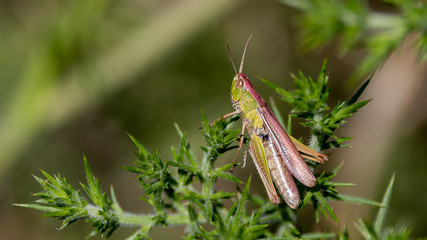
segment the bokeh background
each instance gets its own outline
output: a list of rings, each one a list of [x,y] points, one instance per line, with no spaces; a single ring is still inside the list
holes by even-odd
[[[132,134],[150,151],[158,150],[163,159],[171,158],[170,145],[179,145],[179,138],[173,126],[175,122],[188,133],[190,142],[199,155],[198,146],[202,139],[199,133],[201,107],[211,121],[232,110],[229,94],[231,81],[234,73],[226,51],[228,43],[238,63],[248,35],[255,34],[248,50],[244,70],[253,80],[254,86],[264,98],[277,95],[256,79],[255,73],[287,89],[294,88],[290,74],[301,70],[315,78],[321,67],[323,59],[327,57],[332,91],[331,105],[349,96],[354,90],[346,81],[366,53],[362,48],[342,57],[332,43],[319,50],[306,52],[299,48],[297,10],[273,0],[244,1],[240,0],[223,0],[211,1],[189,0],[173,1],[129,0],[115,1],[105,0],[45,1],[1,0],[0,5],[0,235],[2,239],[83,239],[91,230],[87,223],[77,222],[58,232],[60,222],[40,216],[41,212],[12,206],[13,203],[33,202],[34,198],[30,194],[41,190],[32,175],[41,176],[39,169],[55,174],[60,173],[75,187],[85,181],[82,157],[83,153],[88,157],[90,165],[106,191],[113,185],[119,201],[125,210],[140,213],[151,211],[139,197],[143,195],[135,176],[120,167],[133,165],[135,148],[126,133]],[[408,224],[414,227],[413,237],[427,236],[427,210],[427,149],[426,64],[416,62],[416,51],[408,44],[403,44],[376,73],[362,99],[374,99],[348,122],[339,135],[356,137],[350,143],[354,148],[330,151],[329,169],[344,161],[337,181],[352,182],[358,185],[339,190],[345,193],[380,201],[388,181],[395,172],[396,176],[388,224]],[[301,222],[301,227],[322,230],[349,226],[353,239],[362,237],[353,230],[356,219],[374,220],[375,208],[345,204],[333,204],[342,226],[326,221],[319,227]],[[153,231],[152,239],[176,239],[183,230],[159,227]],[[256,171],[251,163],[246,168],[235,170],[236,175],[244,179]],[[120,228],[110,239],[123,239],[136,229]],[[265,194],[260,181],[253,181],[251,193]],[[296,125],[295,136],[308,137],[308,131]],[[376,1],[370,1],[371,6],[380,11],[389,7]],[[276,101],[283,114],[288,113],[289,107],[281,101]],[[232,156],[226,155],[220,161],[229,161]],[[305,218],[312,219],[311,213],[303,213]]]

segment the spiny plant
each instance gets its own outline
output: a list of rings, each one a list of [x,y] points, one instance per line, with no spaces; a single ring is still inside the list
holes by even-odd
[[[150,239],[150,230],[157,226],[171,227],[176,226],[186,226],[184,239],[287,239],[291,238],[320,239],[331,238],[348,239],[348,230],[333,232],[302,232],[295,226],[299,210],[293,210],[284,203],[273,205],[268,198],[249,193],[251,177],[244,182],[227,171],[232,167],[232,163],[215,166],[215,162],[226,152],[236,148],[235,141],[240,131],[232,127],[238,116],[222,119],[210,126],[203,110],[201,114],[202,124],[201,132],[206,144],[200,147],[204,154],[201,159],[197,158],[187,140],[187,134],[175,125],[181,140],[178,148],[172,147],[172,159],[163,161],[158,152],[151,153],[133,137],[129,135],[138,150],[134,166],[124,168],[135,174],[145,192],[144,200],[152,207],[152,212],[145,214],[135,214],[124,211],[120,205],[112,187],[110,189],[111,197],[107,197],[90,168],[87,159],[83,157],[87,184],[80,184],[87,198],[80,191],[75,189],[60,175],[52,175],[42,170],[45,179],[34,176],[43,189],[32,196],[39,198],[33,203],[14,205],[47,212],[43,215],[62,220],[61,230],[77,220],[84,220],[95,228],[89,236],[99,234],[103,237],[108,237],[120,226],[133,226],[139,228],[127,239]],[[302,72],[293,77],[297,88],[292,91],[287,91],[263,78],[265,83],[279,93],[283,100],[289,103],[293,108],[289,115],[286,127],[290,133],[292,118],[303,118],[302,125],[310,129],[311,136],[310,147],[319,150],[349,147],[344,142],[351,138],[335,136],[334,131],[342,126],[348,118],[369,102],[369,100],[357,101],[370,81],[365,82],[354,95],[345,101],[339,102],[333,107],[329,107],[327,101],[330,93],[325,62],[317,79],[305,76]],[[311,189],[299,183],[299,192],[303,194],[301,209],[312,204],[316,222],[320,221],[320,216],[339,222],[330,204],[332,200],[381,207],[374,225],[360,220],[357,225],[365,239],[375,239],[409,237],[410,229],[383,228],[383,224],[391,194],[394,177],[390,182],[382,203],[362,198],[340,194],[336,187],[353,186],[349,183],[334,182],[333,178],[338,174],[341,163],[332,170],[316,174],[318,184]],[[220,178],[236,184],[245,184],[236,192],[227,192],[217,189],[216,183]],[[231,199],[233,203],[229,208],[225,203]],[[278,117],[277,107],[273,104],[273,109]],[[316,168],[317,164],[309,163],[311,167]]]
[[[356,71],[357,76],[369,74],[383,64],[386,59],[394,52],[400,48],[405,39],[408,39],[411,47],[416,49],[418,60],[425,60],[427,55],[427,7],[425,1],[402,0],[381,0],[384,4],[394,11],[376,11],[369,7],[368,1],[350,0],[278,0],[281,2],[302,11],[298,17],[301,43],[301,47],[306,50],[317,49],[326,45],[331,42],[335,41],[342,55],[348,54],[351,50],[358,49],[366,49],[367,53]]]

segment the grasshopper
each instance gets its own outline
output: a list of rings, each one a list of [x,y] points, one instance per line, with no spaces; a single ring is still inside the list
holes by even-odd
[[[300,203],[300,196],[294,180],[294,177],[305,186],[313,188],[316,184],[316,179],[304,159],[308,159],[319,163],[323,163],[328,160],[327,156],[312,149],[306,146],[291,136],[287,134],[263,98],[257,93],[246,75],[242,73],[245,55],[249,43],[252,37],[252,34],[246,43],[238,73],[237,72],[228,46],[226,46],[236,74],[232,81],[231,92],[231,100],[235,111],[220,118],[225,118],[239,114],[242,119],[243,124],[239,142],[239,148],[233,160],[234,163],[243,145],[245,129],[250,136],[249,145],[245,152],[244,163],[246,159],[246,153],[249,152],[254,162],[271,202],[275,204],[280,204],[281,200],[276,191],[274,184],[289,207],[293,209],[297,209]]]

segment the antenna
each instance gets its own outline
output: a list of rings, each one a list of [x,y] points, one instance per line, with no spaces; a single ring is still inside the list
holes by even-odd
[[[236,75],[237,75],[237,71],[233,60],[231,52],[229,48],[229,45],[227,45],[227,51],[230,58],[230,60],[231,62]]]
[[[244,62],[244,60],[247,48],[250,41],[253,36],[253,35],[252,33],[249,37],[249,39],[248,39],[246,44],[245,47],[241,61],[241,63],[239,69],[239,73],[242,73]]]

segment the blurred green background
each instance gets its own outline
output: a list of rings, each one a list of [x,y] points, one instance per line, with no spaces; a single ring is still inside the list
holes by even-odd
[[[108,0],[43,1],[5,0],[0,2],[0,122],[0,230],[3,239],[83,239],[91,230],[87,224],[78,222],[60,231],[55,230],[61,223],[41,216],[40,212],[12,206],[12,203],[33,202],[31,194],[41,189],[31,175],[41,175],[39,169],[65,176],[76,189],[79,181],[85,181],[82,158],[83,152],[106,191],[113,184],[119,201],[125,210],[140,213],[151,211],[139,197],[143,195],[135,176],[120,168],[133,164],[135,148],[125,132],[132,134],[150,151],[158,149],[164,160],[170,157],[170,146],[180,144],[173,125],[174,121],[188,131],[190,142],[196,151],[202,139],[199,133],[201,107],[211,121],[232,110],[229,94],[231,81],[234,73],[226,51],[227,43],[238,63],[248,36],[255,33],[248,50],[244,70],[253,80],[254,86],[264,98],[277,95],[256,79],[255,73],[288,89],[293,89],[291,74],[301,70],[316,78],[324,57],[328,58],[333,103],[350,95],[353,90],[345,82],[366,52],[359,50],[341,58],[332,44],[321,50],[305,52],[299,48],[298,27],[295,20],[299,12],[276,1],[268,0],[249,1],[235,0],[200,1],[196,0],[167,1],[135,0],[112,1]],[[353,148],[333,151],[327,167],[331,168],[344,161],[343,171],[339,175],[339,180],[359,184],[354,187],[343,189],[346,193],[379,200],[392,173],[397,172],[389,221],[393,223],[411,224],[414,228],[414,237],[426,235],[427,213],[426,148],[427,138],[425,65],[415,63],[413,50],[403,47],[398,54],[393,55],[376,75],[363,98],[373,98],[372,102],[351,120],[340,135],[357,137],[352,143]],[[349,205],[336,205],[337,214],[351,229],[356,218],[370,219],[375,209]],[[175,232],[159,227],[153,231],[153,239],[180,239]],[[235,170],[236,174],[243,179],[256,170],[251,163],[246,168]],[[123,227],[113,234],[112,239],[122,239],[134,231]],[[253,181],[250,191],[265,194],[260,181]],[[306,129],[296,126],[294,134],[298,137],[308,135]],[[326,222],[319,229],[337,229],[338,225]],[[283,115],[290,111],[284,102],[278,102]],[[384,6],[374,1],[370,3],[380,10]],[[221,161],[229,161],[231,156],[226,155]],[[217,188],[235,188],[226,184]],[[310,220],[312,215],[304,214]]]

